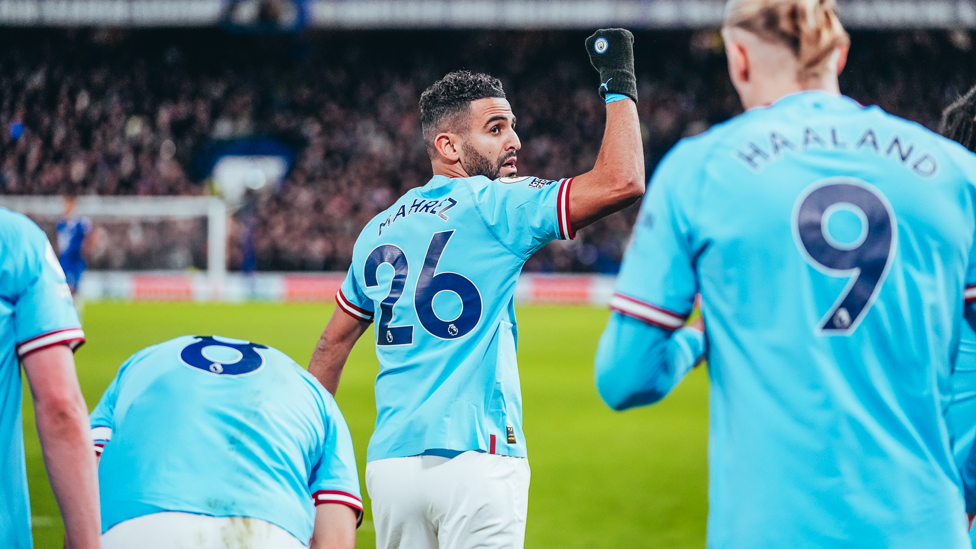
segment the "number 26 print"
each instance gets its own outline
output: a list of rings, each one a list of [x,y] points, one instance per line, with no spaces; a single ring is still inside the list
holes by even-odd
[[[441,339],[451,340],[461,338],[474,330],[480,320],[483,306],[479,290],[471,280],[457,273],[449,272],[435,273],[446,247],[455,231],[451,230],[435,233],[429,244],[414,292],[414,308],[420,323],[428,333]],[[371,288],[380,285],[376,275],[381,265],[388,264],[394,268],[394,274],[387,297],[380,304],[380,316],[377,326],[377,346],[402,345],[413,344],[414,325],[392,326],[394,308],[402,295],[409,275],[409,263],[402,249],[394,245],[386,244],[376,247],[366,259],[364,273],[366,287]],[[442,320],[434,311],[433,303],[436,296],[443,291],[453,292],[461,299],[461,313],[454,320]]]

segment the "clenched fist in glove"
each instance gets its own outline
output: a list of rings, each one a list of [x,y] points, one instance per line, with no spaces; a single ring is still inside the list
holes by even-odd
[[[599,90],[601,96],[609,102],[614,99],[619,99],[611,96],[618,94],[626,96],[637,102],[637,91],[634,64],[633,44],[634,38],[632,33],[624,28],[599,29],[584,42],[592,65],[600,74],[601,84]]]

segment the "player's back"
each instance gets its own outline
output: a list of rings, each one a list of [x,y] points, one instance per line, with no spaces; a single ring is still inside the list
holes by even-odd
[[[887,547],[953,547],[965,540],[961,497],[942,413],[950,394],[948,375],[962,317],[963,291],[974,230],[973,197],[967,178],[976,174],[970,153],[926,130],[846,98],[813,92],[786,97],[771,107],[750,111],[701,137],[683,142],[661,166],[653,184],[668,185],[694,257],[708,335],[711,385],[711,505],[709,546],[720,547],[752,538],[757,546],[864,547],[879,543]]]
[[[408,192],[364,228],[355,246],[352,266],[338,298],[340,306],[355,317],[375,321],[376,347],[381,366],[376,385],[378,417],[367,460],[417,455],[431,449],[476,450],[520,457],[527,456],[521,426],[521,399],[515,354],[517,337],[513,300],[516,282],[526,258],[551,239],[570,236],[567,210],[559,202],[567,200],[571,179],[557,182],[528,177],[492,181],[485,177],[455,178],[436,176],[426,185]]]
[[[281,527],[305,543],[312,535],[313,486],[319,481],[329,482],[328,488],[348,493],[351,506],[359,495],[358,478],[346,425],[333,399],[311,375],[278,350],[258,344],[216,336],[184,336],[140,351],[124,364],[91,416],[96,446],[104,445],[99,470],[104,531],[126,520],[155,513],[175,511],[220,517],[244,516],[261,519]]]

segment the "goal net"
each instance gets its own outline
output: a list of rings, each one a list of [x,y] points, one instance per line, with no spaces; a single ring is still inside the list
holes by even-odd
[[[221,284],[227,276],[227,207],[221,199],[212,197],[115,197],[86,196],[77,198],[74,215],[90,218],[92,225],[91,244],[84,253],[90,269],[94,271],[127,271],[154,272],[197,270],[205,271],[211,284]],[[44,230],[57,248],[55,229],[57,221],[64,213],[64,199],[59,196],[20,196],[0,195],[0,206],[25,214]]]

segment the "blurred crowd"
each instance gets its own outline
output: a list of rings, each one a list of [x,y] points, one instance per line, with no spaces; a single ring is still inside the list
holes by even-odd
[[[251,253],[257,270],[343,270],[348,267],[354,241],[364,224],[408,189],[425,183],[432,173],[420,136],[417,102],[422,91],[446,72],[461,68],[488,72],[502,78],[518,121],[520,174],[554,179],[576,175],[593,167],[603,133],[605,110],[596,92],[599,81],[582,48],[585,32],[318,32],[299,35],[253,36],[214,30],[7,30],[0,38],[0,194],[199,195],[216,192],[196,161],[211,143],[253,136],[270,137],[295,149],[297,161],[282,182],[248,194],[230,229],[230,269],[239,269]],[[728,80],[720,37],[716,31],[680,32],[637,32],[636,50],[642,126],[648,174],[677,139],[698,133],[740,112],[739,103]],[[851,56],[841,84],[847,95],[935,128],[941,109],[976,81],[976,67],[971,63],[974,34],[956,31],[854,32]],[[93,268],[176,268],[205,266],[203,224],[98,223],[98,245],[88,250]],[[527,263],[525,270],[547,272],[616,272],[637,211],[634,206],[581,231],[576,241],[551,243]],[[250,233],[254,242],[241,248]]]

